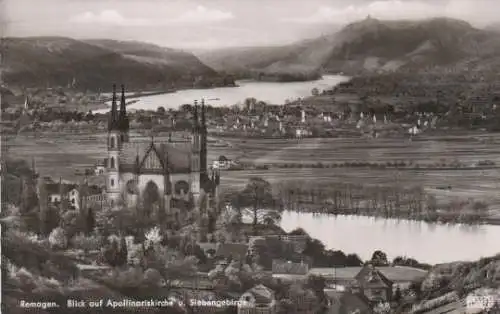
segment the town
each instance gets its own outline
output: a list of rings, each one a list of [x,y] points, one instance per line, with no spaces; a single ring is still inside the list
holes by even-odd
[[[370,261],[363,261],[355,254],[327,250],[321,242],[312,238],[302,229],[286,232],[277,225],[284,207],[283,200],[276,196],[270,183],[259,177],[250,177],[245,187],[238,191],[225,191],[219,187],[225,176],[220,172],[230,163],[223,155],[210,165],[207,159],[208,130],[227,132],[271,131],[270,137],[281,130],[281,117],[297,117],[292,122],[304,128],[313,115],[301,107],[290,112],[249,99],[232,121],[220,119],[230,116],[232,109],[210,108],[200,101],[179,110],[127,113],[125,90],[123,86],[121,94],[114,89],[111,110],[108,114],[80,116],[82,121],[96,123],[107,136],[107,158],[94,171],[105,179],[105,186],[40,177],[37,173],[36,164],[6,159],[2,167],[3,174],[19,178],[18,188],[4,185],[2,214],[8,223],[2,251],[17,260],[1,264],[10,283],[5,289],[42,289],[28,291],[52,295],[56,289],[63,289],[66,297],[78,295],[78,289],[90,294],[105,294],[116,299],[116,294],[138,300],[142,298],[167,298],[185,306],[187,299],[212,300],[240,300],[237,306],[225,307],[194,304],[188,309],[193,313],[343,313],[399,313],[403,312],[424,313],[439,306],[460,307],[466,298],[473,298],[473,283],[463,282],[458,286],[449,284],[447,274],[436,275],[430,266],[403,256],[389,260],[383,251],[375,251]],[[163,127],[170,134],[165,141],[152,135],[135,137],[129,135],[133,129],[143,129],[148,122],[151,127]],[[40,112],[30,108],[29,98],[21,112],[29,117],[43,117],[45,106]],[[328,124],[341,117],[323,113],[313,118]],[[184,131],[184,138],[172,138],[173,131]],[[254,124],[259,115],[265,115],[261,127]],[[36,273],[28,272],[34,262],[40,268]],[[172,306],[172,313],[187,310],[177,306]],[[43,127],[41,120],[27,125]],[[367,119],[375,123],[376,117],[374,113]],[[65,123],[79,123],[73,118]],[[294,136],[303,136],[302,132],[295,132]],[[396,118],[387,113],[387,120]],[[272,120],[276,129],[269,129]],[[14,264],[27,265],[18,269]]]
[[[1,146],[1,245],[2,313],[17,314],[137,313],[304,314],[500,314],[500,195],[499,191],[500,163],[500,27],[493,0],[482,6],[472,1],[306,1],[104,1],[5,1],[1,5],[8,17],[1,37],[0,124]]]
[[[207,124],[210,132],[219,136],[273,138],[287,137],[292,138],[317,137],[364,136],[373,137],[410,136],[431,130],[467,129],[472,130],[488,129],[494,131],[497,125],[500,95],[495,94],[498,84],[488,78],[449,73],[445,78],[431,74],[407,75],[399,73],[370,76],[357,77],[330,90],[311,89],[311,97],[289,100],[284,104],[269,104],[256,98],[247,98],[242,104],[223,107],[207,106]],[[3,119],[2,124],[2,134],[41,130],[106,130],[106,114],[92,113],[92,109],[102,109],[102,102],[108,98],[98,94],[77,92],[64,88],[47,90],[27,90],[18,96],[5,91],[2,100]],[[186,104],[177,109],[160,107],[155,110],[130,110],[131,128],[155,132],[188,131],[192,104]],[[133,105],[134,99],[126,104]]]

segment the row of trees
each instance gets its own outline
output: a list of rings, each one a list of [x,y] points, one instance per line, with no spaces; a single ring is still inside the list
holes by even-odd
[[[413,219],[431,221],[441,220],[446,221],[469,222],[479,221],[484,218],[488,211],[488,206],[484,203],[475,201],[470,199],[465,201],[454,200],[447,204],[439,204],[435,197],[426,193],[423,188],[419,186],[409,187],[399,184],[396,177],[394,185],[386,186],[381,185],[371,186],[359,184],[340,183],[327,185],[321,184],[284,183],[279,186],[279,195],[286,208],[293,210],[328,213],[362,215],[369,215],[394,218]]]
[[[380,169],[391,168],[459,168],[466,168],[467,165],[457,160],[446,161],[445,160],[433,163],[425,163],[421,164],[410,161],[409,162],[401,161],[373,162],[353,161],[349,161],[337,163],[325,163],[321,162],[313,163],[279,163],[264,165],[268,167],[283,168],[340,168],[345,167],[368,168],[376,168]],[[496,166],[495,162],[488,160],[478,161],[477,166],[489,167]]]

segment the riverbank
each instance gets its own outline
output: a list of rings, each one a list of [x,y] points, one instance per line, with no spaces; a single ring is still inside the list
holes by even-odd
[[[309,213],[315,215],[326,215],[350,217],[368,217],[378,219],[392,219],[410,222],[421,222],[440,225],[458,225],[479,226],[483,225],[500,226],[500,218],[480,217],[476,218],[472,216],[462,217],[458,215],[448,214],[438,214],[431,216],[424,214],[417,216],[398,214],[387,215],[371,213],[369,209],[358,209],[330,210],[322,208],[318,208],[313,204],[309,204],[308,209],[303,208],[293,210],[297,213]]]
[[[498,213],[491,210],[488,204],[482,200],[475,200],[471,198],[460,200],[452,199],[448,201],[438,200],[435,194],[421,187],[408,187],[400,185],[396,182],[391,185],[379,186],[369,186],[361,184],[314,184],[308,186],[299,182],[283,184],[276,187],[277,193],[281,198],[286,208],[299,213],[304,213],[351,216],[361,216],[414,221],[422,221],[427,223],[480,225],[484,224],[495,223],[496,220],[488,220],[491,216]]]

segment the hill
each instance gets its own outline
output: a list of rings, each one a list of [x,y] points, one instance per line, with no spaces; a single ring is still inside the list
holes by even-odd
[[[197,54],[202,61],[217,70],[233,71],[242,69],[267,72],[308,70],[321,72],[355,74],[362,72],[392,71],[401,70],[414,70],[432,67],[463,67],[471,64],[479,70],[500,64],[497,54],[500,50],[500,34],[494,31],[477,29],[464,21],[446,18],[438,18],[415,21],[384,21],[371,18],[349,24],[334,34],[279,47],[228,49]]]
[[[476,289],[483,288],[500,289],[500,254],[495,256],[482,258],[473,262],[455,262],[443,264],[439,264],[432,267],[427,276],[422,283],[422,290],[424,298],[430,299],[451,291],[455,291],[461,294],[468,293]]]
[[[129,90],[182,88],[199,87],[205,87],[215,85],[224,85],[224,77],[198,60],[195,56],[189,53],[138,42],[122,42],[111,40],[92,40],[84,41],[61,37],[30,37],[26,38],[3,38],[4,56],[4,83],[9,87],[44,87],[67,86],[71,83],[74,88],[84,90],[97,90],[110,86],[113,82],[126,84]]]
[[[292,45],[279,46],[273,47],[252,47],[232,48],[217,50],[200,52],[196,55],[206,64],[219,71],[226,71],[234,74],[240,77],[246,77],[251,76],[257,79],[262,79],[262,75],[269,76],[281,74],[286,74],[295,75],[299,81],[301,77],[314,78],[320,74],[321,65],[328,57],[333,49],[333,37],[329,36],[324,36],[320,38],[311,40],[305,40]]]

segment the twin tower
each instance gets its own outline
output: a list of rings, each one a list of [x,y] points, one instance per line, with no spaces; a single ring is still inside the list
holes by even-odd
[[[202,193],[213,194],[220,182],[220,175],[218,171],[209,173],[207,162],[207,128],[204,101],[201,102],[201,118],[199,114],[199,103],[195,101],[193,113],[192,141],[181,144],[172,142],[164,143],[148,143],[147,147],[140,151],[136,148],[131,151],[133,158],[127,158],[127,148],[132,145],[129,140],[129,133],[130,125],[126,110],[125,87],[121,85],[121,97],[119,111],[117,107],[117,99],[116,86],[113,85],[112,104],[108,122],[107,194],[112,206],[114,201],[123,200],[132,200],[143,196],[145,191],[152,186],[160,193],[173,199],[179,198],[187,193],[197,197]],[[181,151],[178,146],[185,146]]]

